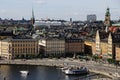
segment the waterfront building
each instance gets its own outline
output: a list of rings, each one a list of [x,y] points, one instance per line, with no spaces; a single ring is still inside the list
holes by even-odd
[[[96,34],[95,44],[96,48],[95,46],[95,54],[92,55],[97,55],[103,58],[111,58],[117,60],[119,60],[120,62],[120,52],[119,54],[120,50],[120,34],[118,33],[113,33],[115,34],[111,33],[108,34],[107,32],[106,35],[102,33],[104,32],[101,32],[97,31]],[[94,46],[95,45],[91,45],[92,49]],[[92,51],[93,53],[94,51],[94,50]]]
[[[110,32],[109,37],[109,42],[108,40],[109,44],[109,48],[111,48],[111,52],[113,56],[113,59],[115,59],[119,61],[120,61],[120,33],[116,33],[112,34]],[[109,52],[110,52],[110,51],[109,50]]]
[[[39,53],[44,55],[45,51],[46,44],[46,40],[44,39],[40,39],[39,42]]]
[[[101,55],[101,46],[100,48],[101,44],[100,46],[100,40],[99,31],[97,31],[96,36],[95,42],[96,44],[96,54]]]
[[[118,45],[117,43],[115,47],[116,55],[116,60],[119,61],[120,61],[120,43]]]
[[[10,59],[12,55],[10,52],[10,44],[8,39],[3,39],[5,40],[0,40],[0,56],[1,58],[5,58]]]
[[[38,40],[34,39],[20,39],[6,38],[8,39],[0,40],[0,55],[2,58],[13,59],[17,57],[23,56],[21,57],[26,57],[30,55],[38,55],[39,53]]]
[[[86,53],[84,54],[95,55],[96,51],[96,45],[95,40],[91,39],[86,39],[88,40],[85,40],[84,44],[85,48],[84,46],[85,50],[83,51]]]
[[[70,56],[71,55],[78,54],[82,53],[83,55],[84,51],[84,40],[80,38],[66,38],[65,41],[65,49],[66,55]]]
[[[60,38],[47,38],[46,41],[45,54],[47,56],[64,56],[65,54],[65,40]]]
[[[102,58],[113,58],[112,51],[111,53],[112,49],[111,45],[112,43],[108,41],[112,41],[108,38],[108,33],[97,31],[96,33],[96,37],[95,41],[96,45],[95,43],[96,49],[95,54]]]

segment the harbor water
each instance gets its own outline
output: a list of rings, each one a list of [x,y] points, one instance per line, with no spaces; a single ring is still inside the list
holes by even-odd
[[[94,73],[90,73],[86,75],[65,75],[59,68],[53,67],[37,66],[21,65],[0,65],[0,80],[74,80],[78,78],[80,78],[80,80],[94,80],[92,79],[103,77],[101,78],[106,78],[106,76],[101,75],[97,75]],[[22,71],[26,71],[30,72],[26,75],[25,75],[19,72]],[[90,76],[91,75],[93,76]]]

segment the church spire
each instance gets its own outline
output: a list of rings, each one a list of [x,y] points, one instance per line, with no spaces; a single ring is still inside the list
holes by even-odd
[[[34,25],[35,21],[34,13],[34,9],[32,7],[32,13],[31,24]]]
[[[107,8],[105,16],[110,16],[110,10],[111,9]]]
[[[108,27],[110,26],[110,9],[108,7],[105,14],[105,18],[104,25]]]

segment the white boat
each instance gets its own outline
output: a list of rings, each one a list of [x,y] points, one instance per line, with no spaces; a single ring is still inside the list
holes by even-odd
[[[59,68],[63,71],[61,72],[65,72],[66,69],[67,71],[68,67],[62,67],[64,68]]]
[[[25,76],[27,76],[29,72],[30,71],[20,71],[21,74]]]
[[[65,74],[70,75],[75,75],[82,74],[86,74],[90,71],[85,67],[81,67],[79,68],[70,68],[66,70],[65,69]]]

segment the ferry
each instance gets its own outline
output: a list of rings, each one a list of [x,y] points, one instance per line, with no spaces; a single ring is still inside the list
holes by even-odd
[[[85,67],[81,67],[79,68],[69,68],[64,71],[66,75],[76,75],[85,74],[89,73],[89,70]]]

